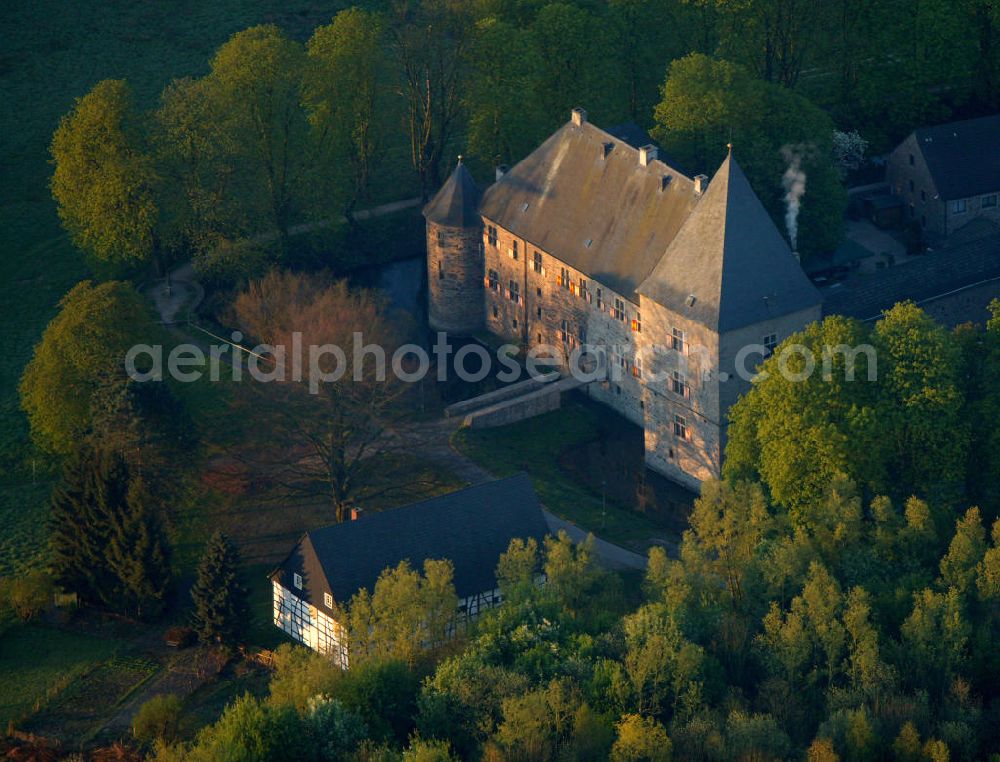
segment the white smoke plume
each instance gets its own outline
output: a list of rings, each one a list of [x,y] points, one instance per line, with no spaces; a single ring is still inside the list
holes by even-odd
[[[797,251],[798,219],[802,198],[806,191],[806,174],[801,167],[806,146],[788,146],[782,147],[781,153],[788,166],[782,178],[782,184],[785,191],[786,212],[785,221],[791,247],[793,251]]]

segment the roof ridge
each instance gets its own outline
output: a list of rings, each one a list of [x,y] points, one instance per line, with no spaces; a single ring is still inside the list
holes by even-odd
[[[512,482],[525,478],[529,478],[527,472],[522,470],[516,474],[476,484],[470,484],[459,489],[433,496],[392,508],[371,513],[359,520],[368,521],[376,517],[412,508],[416,508],[427,503],[460,495],[469,491],[507,482]],[[336,527],[350,525],[353,521],[331,523],[307,532],[302,536],[309,537],[312,533],[331,529]]]

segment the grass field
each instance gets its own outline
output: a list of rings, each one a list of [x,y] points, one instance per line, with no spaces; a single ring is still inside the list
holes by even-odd
[[[124,645],[120,641],[67,632],[37,624],[15,624],[0,635],[0,727],[6,728],[8,721],[16,721],[57,697],[61,691],[69,687],[76,678],[112,657]]]
[[[543,504],[554,513],[609,540],[644,551],[650,538],[676,538],[684,524],[687,508],[693,496],[682,489],[647,473],[642,466],[640,431],[596,403],[581,397],[571,396],[564,401],[561,409],[521,422],[497,428],[480,429],[462,428],[455,434],[454,445],[489,471],[501,477],[525,471],[532,477],[536,491]],[[641,475],[656,481],[650,503],[643,512],[638,511],[635,496],[635,480]],[[599,472],[620,476],[610,484],[595,484],[588,475]]]

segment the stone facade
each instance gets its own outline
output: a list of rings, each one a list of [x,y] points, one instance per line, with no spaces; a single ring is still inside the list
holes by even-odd
[[[607,369],[607,380],[589,385],[588,394],[613,408],[636,424],[643,425],[641,370],[641,358],[637,367],[636,359],[642,320],[638,305],[546,252],[515,236],[494,222],[484,218],[484,246],[486,298],[486,327],[490,332],[526,347],[549,346],[559,348],[561,365],[568,366],[574,350],[580,351],[583,344],[605,350],[602,361]]]
[[[889,156],[886,171],[886,181],[892,192],[904,200],[907,210],[907,218],[919,222],[924,230],[940,236],[948,236],[975,219],[984,218],[1000,224],[1000,183],[982,193],[942,193],[935,182],[934,176],[925,158],[918,135],[914,133],[905,139]]]
[[[427,269],[429,302],[428,306],[429,322],[432,329],[459,335],[470,335],[481,329],[483,324],[483,273],[482,258],[480,254],[481,236],[479,229],[447,226],[427,221]]]

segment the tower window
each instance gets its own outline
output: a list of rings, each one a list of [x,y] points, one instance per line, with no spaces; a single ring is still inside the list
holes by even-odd
[[[498,244],[498,240],[497,229],[495,226],[488,226],[487,231],[487,236],[489,245],[497,249]]]
[[[597,287],[596,294],[597,306],[599,310],[603,310],[603,306],[602,289]]]
[[[438,278],[442,280],[444,279],[444,274],[443,263],[440,259],[438,262]]]
[[[539,251],[535,251],[533,257],[533,268],[534,272],[539,273],[543,273],[543,262],[542,255]]]
[[[499,279],[499,275],[497,271],[492,269],[488,271],[488,282],[489,288],[496,291],[500,291],[501,287]]]
[[[682,354],[686,354],[687,352],[686,332],[677,328],[672,328],[671,345],[672,349]]]
[[[675,413],[673,420],[674,437],[685,440],[689,439],[690,435],[686,418]]]
[[[772,333],[763,337],[763,343],[765,347],[767,356],[770,356],[774,351],[778,343],[777,339],[777,335]]]
[[[614,304],[614,309],[613,314],[615,319],[624,322],[625,320],[625,309],[624,300],[616,298]]]
[[[685,398],[689,398],[690,392],[690,388],[687,382],[685,375],[677,371],[673,371],[671,379],[671,390],[675,393]]]
[[[563,288],[569,290],[571,286],[570,276],[567,268],[561,268],[561,272],[560,276],[559,285]]]

